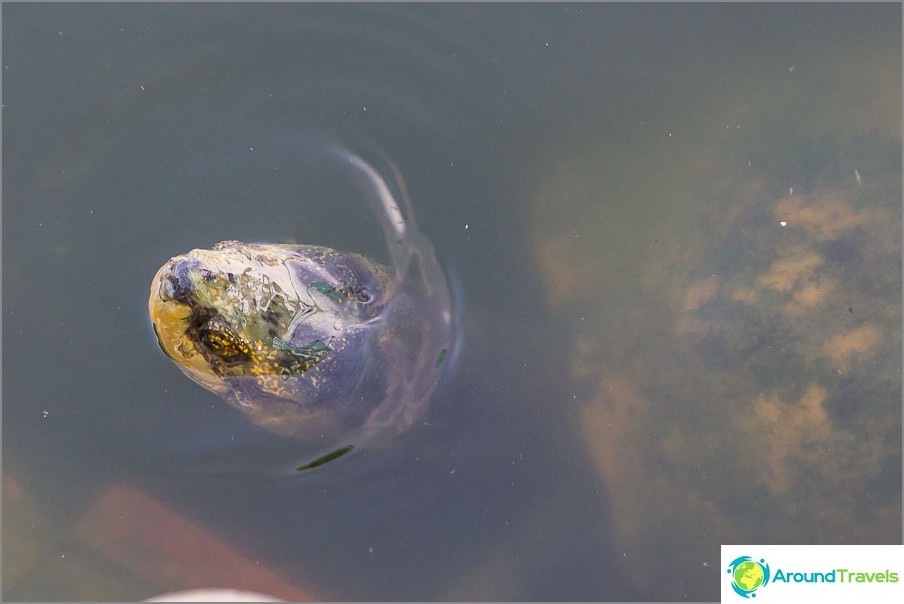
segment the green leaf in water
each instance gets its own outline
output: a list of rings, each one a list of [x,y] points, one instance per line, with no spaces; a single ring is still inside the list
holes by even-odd
[[[439,353],[436,360],[435,365],[437,367],[438,367],[443,363],[448,352],[446,348],[443,348]]]
[[[316,468],[341,457],[348,453],[354,448],[353,445],[349,444],[324,455],[306,464],[299,466],[296,470],[300,472],[310,470]]]

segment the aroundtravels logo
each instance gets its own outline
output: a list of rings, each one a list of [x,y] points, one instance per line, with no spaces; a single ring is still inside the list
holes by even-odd
[[[799,604],[803,601],[837,601],[840,595],[845,601],[862,600],[871,604],[898,604],[904,601],[904,544],[842,545],[768,545],[733,544],[721,546],[720,569],[712,579],[719,579],[722,602],[740,604],[745,601],[772,604]]]
[[[732,577],[731,586],[737,594],[745,598],[751,598],[756,597],[756,590],[766,586],[770,579],[770,568],[763,558],[756,562],[749,556],[740,556],[732,561],[726,571]]]

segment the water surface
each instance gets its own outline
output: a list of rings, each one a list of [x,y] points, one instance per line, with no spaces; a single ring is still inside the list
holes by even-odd
[[[72,5],[3,6],[3,320],[4,598],[20,600],[139,599],[187,587],[222,585],[257,589],[285,597],[354,600],[475,599],[494,600],[716,600],[720,543],[899,543],[901,539],[901,212],[901,8],[896,5],[254,5]],[[354,192],[316,170],[316,153],[333,143],[385,153],[404,176],[421,230],[433,243],[452,287],[459,338],[426,419],[383,451],[356,452],[303,476],[283,472],[299,460],[300,443],[265,432],[182,375],[156,346],[146,309],[150,279],[169,256],[226,239],[317,244],[368,254],[382,253],[373,215],[348,203]],[[206,543],[202,564],[190,542]]]

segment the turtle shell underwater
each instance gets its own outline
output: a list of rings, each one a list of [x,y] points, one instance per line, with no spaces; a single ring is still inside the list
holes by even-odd
[[[394,196],[381,176],[361,158],[343,151],[342,159],[369,181],[369,196],[389,247],[392,266],[383,266],[359,254],[313,245],[277,244],[249,244],[226,240],[208,249],[196,249],[170,259],[157,272],[151,284],[149,307],[151,321],[160,346],[188,377],[224,398],[256,423],[278,434],[306,439],[332,451],[320,459],[330,460],[361,444],[384,441],[410,427],[422,414],[442,372],[453,329],[449,288],[430,243],[418,230],[398,179],[399,197]]]

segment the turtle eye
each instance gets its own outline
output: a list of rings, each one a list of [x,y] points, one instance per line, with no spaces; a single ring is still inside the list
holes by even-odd
[[[199,329],[200,340],[210,351],[224,358],[231,359],[248,353],[250,349],[247,342],[238,334],[220,317],[213,317]]]

